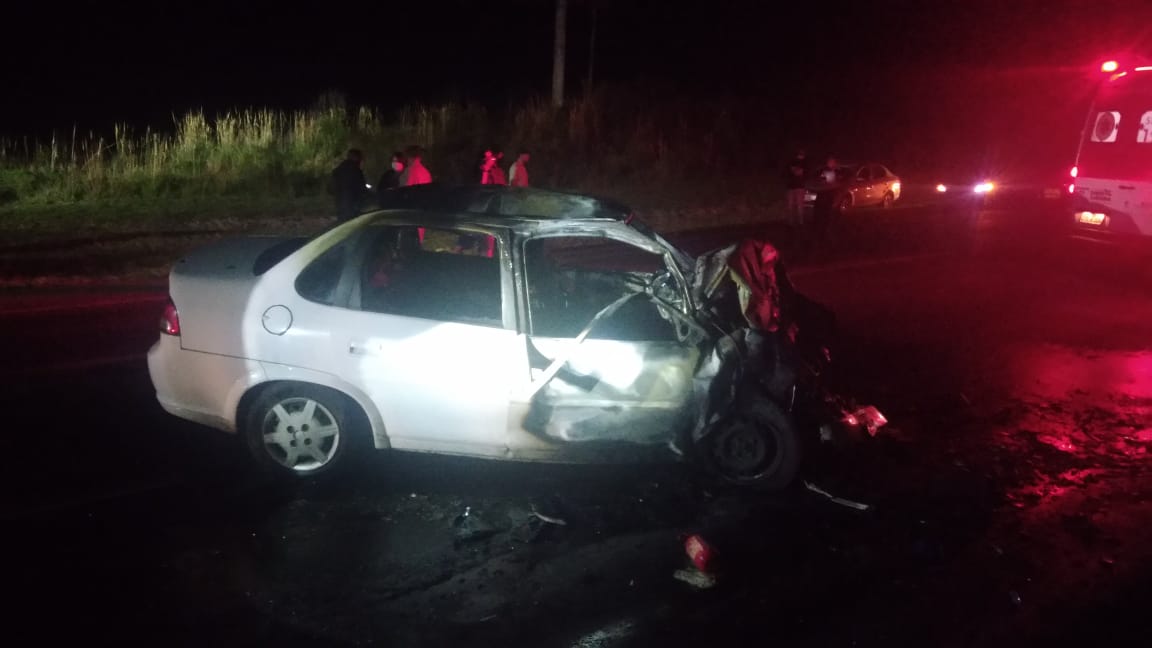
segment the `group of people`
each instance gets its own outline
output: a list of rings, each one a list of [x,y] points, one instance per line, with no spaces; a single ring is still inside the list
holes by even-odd
[[[372,188],[367,182],[363,171],[364,155],[360,149],[352,148],[347,151],[345,159],[331,172],[328,188],[328,193],[334,197],[337,220],[343,222],[357,216],[368,199]],[[375,187],[382,204],[387,191],[401,187],[433,183],[431,172],[423,164],[423,148],[414,145],[392,154],[389,167],[382,174]],[[504,153],[490,149],[483,152],[479,166],[480,184],[510,185],[514,187],[529,187],[527,164],[531,156],[525,151],[520,152],[506,175],[500,163]]]
[[[531,155],[525,151],[520,152],[506,175],[501,165],[503,157],[503,152],[489,149],[483,152],[479,165],[481,184],[508,185],[516,187],[529,187],[527,165]]]
[[[335,199],[337,220],[341,222],[353,218],[359,214],[370,193],[371,187],[367,182],[363,170],[364,155],[360,149],[352,148],[347,151],[345,159],[331,172],[328,191]],[[387,190],[399,187],[432,183],[432,175],[422,163],[423,149],[418,146],[410,146],[403,152],[393,152],[389,168],[385,170],[376,186],[378,194]]]
[[[795,226],[805,225],[805,203],[807,194],[811,191],[818,196],[813,206],[813,214],[818,224],[826,219],[828,215],[823,213],[826,200],[821,200],[821,196],[831,196],[839,181],[839,164],[835,156],[830,155],[826,158],[824,166],[814,171],[808,164],[805,150],[801,149],[786,165],[783,174],[785,189],[785,201],[789,222]]]

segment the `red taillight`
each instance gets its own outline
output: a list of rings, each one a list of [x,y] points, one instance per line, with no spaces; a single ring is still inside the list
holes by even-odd
[[[1078,168],[1077,166],[1073,166],[1070,171],[1070,176],[1075,179],[1078,175]]]
[[[180,328],[179,315],[175,305],[170,299],[165,307],[160,320],[160,326],[161,332],[168,335],[180,336]]]

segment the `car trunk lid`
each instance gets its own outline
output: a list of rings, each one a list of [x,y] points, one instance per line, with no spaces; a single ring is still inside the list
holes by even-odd
[[[186,349],[235,356],[245,356],[240,324],[249,306],[250,296],[260,274],[295,249],[298,240],[285,237],[243,237],[224,240],[194,250],[178,261],[170,272],[169,285],[170,295],[179,313],[181,328],[181,346]]]

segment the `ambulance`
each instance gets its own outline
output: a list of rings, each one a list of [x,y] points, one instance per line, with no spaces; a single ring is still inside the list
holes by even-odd
[[[1076,233],[1096,238],[1144,240],[1152,241],[1152,65],[1124,65],[1117,61],[1107,61],[1101,67],[1102,77],[1085,121],[1068,191],[1072,196],[1072,224]]]

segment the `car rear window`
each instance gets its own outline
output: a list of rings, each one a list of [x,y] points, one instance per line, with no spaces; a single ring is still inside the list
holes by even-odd
[[[255,276],[260,276],[297,250],[307,241],[307,238],[301,237],[282,241],[270,247],[260,254],[254,261],[252,271]]]
[[[341,243],[328,250],[308,265],[297,278],[295,285],[297,292],[303,297],[311,301],[331,306],[335,303],[337,288],[348,258],[347,244]]]

